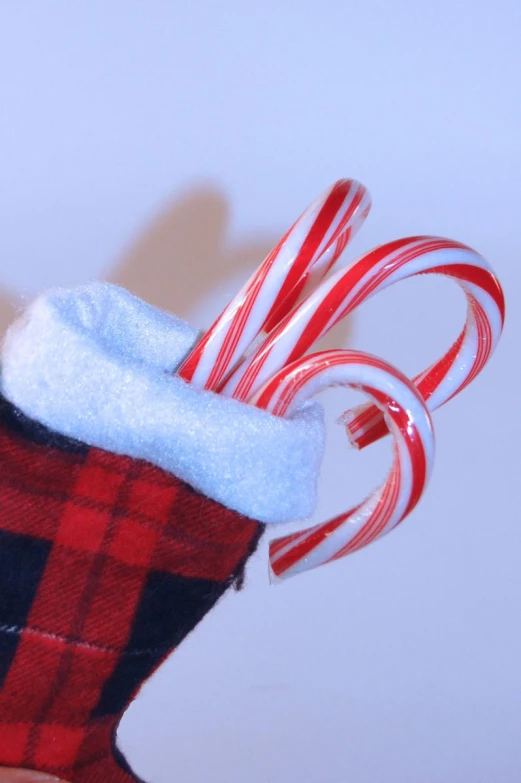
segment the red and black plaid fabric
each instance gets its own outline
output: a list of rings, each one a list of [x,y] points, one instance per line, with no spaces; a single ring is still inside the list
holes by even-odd
[[[185,483],[146,463],[111,454],[60,436],[31,421],[5,400],[0,398],[0,766],[29,767],[54,774],[74,783],[130,783],[138,780],[115,745],[116,730],[122,714],[143,683],[230,587],[239,582],[247,559],[257,546],[263,526],[197,493]]]

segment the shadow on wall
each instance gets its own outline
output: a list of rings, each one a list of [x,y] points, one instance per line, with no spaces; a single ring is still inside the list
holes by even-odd
[[[14,297],[10,297],[6,292],[0,290],[0,336],[3,335],[9,324],[12,322],[16,315],[17,309],[16,304],[16,300]]]
[[[174,313],[182,318],[189,319],[192,311],[201,301],[209,298],[210,292],[223,287],[227,281],[232,281],[222,307],[275,245],[279,236],[251,240],[232,247],[228,245],[229,204],[225,196],[215,189],[198,188],[172,201],[135,240],[116,263],[108,280],[124,287],[151,304]],[[19,304],[15,298],[0,289],[0,336],[14,318]],[[335,328],[320,344],[320,349],[346,346],[350,324],[345,322]],[[212,314],[218,315],[219,309],[212,308]],[[198,328],[204,324],[193,324]]]

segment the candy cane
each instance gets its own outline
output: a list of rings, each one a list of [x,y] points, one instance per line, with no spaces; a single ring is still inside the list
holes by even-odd
[[[479,254],[464,245],[450,240],[433,237],[412,237],[391,242],[367,253],[347,269],[336,272],[277,325],[259,347],[246,358],[219,391],[224,394],[244,401],[250,399],[269,378],[290,362],[300,357],[336,323],[377,292],[400,280],[423,273],[443,274],[456,281],[464,291],[469,304],[465,327],[452,347],[438,362],[415,378],[414,382],[432,411],[453,397],[474,379],[484,366],[496,346],[502,330],[504,318],[504,300],[502,290],[489,265]],[[346,413],[348,427],[353,444],[365,446],[388,431],[380,413],[374,405]]]
[[[323,388],[338,385],[350,386],[365,392],[382,413],[394,439],[393,465],[384,484],[362,503],[354,509],[307,530],[282,537],[271,542],[269,548],[272,573],[275,577],[285,578],[342,557],[363,547],[392,530],[412,511],[422,494],[431,473],[434,456],[434,438],[430,416],[422,397],[407,378],[388,364],[378,359],[359,352],[340,350],[329,350],[305,357],[280,370],[247,401],[278,415],[289,416],[307,400]]]
[[[230,372],[262,331],[269,332],[290,310],[308,286],[314,285],[332,269],[346,245],[359,228],[369,212],[371,203],[367,190],[357,181],[342,179],[327,190],[305,211],[225,309],[178,370],[178,374],[198,387],[214,390]]]

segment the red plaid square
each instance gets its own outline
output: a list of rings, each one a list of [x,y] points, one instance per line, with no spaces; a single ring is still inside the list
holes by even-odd
[[[106,465],[98,464],[94,459],[90,458],[83,469],[80,473],[74,488],[75,495],[79,497],[94,500],[110,508],[115,504],[122,484],[125,478],[125,472],[120,473],[108,470]]]
[[[64,510],[61,523],[56,536],[56,543],[74,549],[92,552],[98,551],[111,519],[110,511],[105,507],[99,509],[85,508],[78,508],[79,502],[71,501]]]
[[[148,567],[151,562],[158,535],[155,530],[148,529],[146,525],[129,518],[124,525],[119,526],[115,533],[109,549],[109,554],[113,557],[129,565],[134,566]]]
[[[2,761],[2,765],[18,767],[22,765],[24,760],[31,727],[29,723],[17,723],[15,724],[1,724],[0,729],[0,757]]]
[[[126,506],[132,513],[142,515],[156,523],[163,523],[169,518],[175,505],[178,490],[175,483],[162,480],[161,472],[157,469],[144,465],[143,475],[132,482],[127,498]]]
[[[34,762],[37,769],[46,769],[50,764],[60,767],[68,767],[73,764],[83,740],[85,729],[81,727],[74,727],[50,724],[45,724],[40,727],[34,754]]]

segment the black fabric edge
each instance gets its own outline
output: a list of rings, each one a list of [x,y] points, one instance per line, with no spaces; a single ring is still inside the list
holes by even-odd
[[[15,405],[0,393],[0,424],[4,426],[10,431],[19,435],[36,444],[71,453],[84,455],[89,451],[89,446],[83,442],[58,433],[26,415]]]

